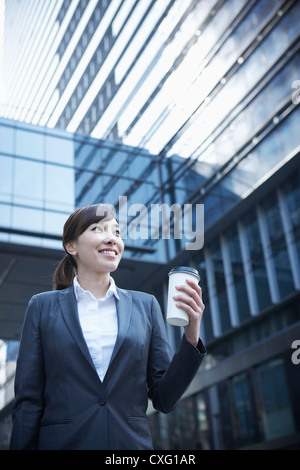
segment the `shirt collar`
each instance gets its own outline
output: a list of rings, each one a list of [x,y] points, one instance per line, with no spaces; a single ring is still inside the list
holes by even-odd
[[[83,298],[85,296],[89,296],[95,299],[94,295],[89,291],[83,290],[78,281],[78,276],[76,275],[73,280],[73,284],[75,295],[78,301],[79,297]],[[110,283],[109,288],[104,298],[98,300],[105,300],[114,295],[119,301],[119,297],[114,279],[110,276]]]

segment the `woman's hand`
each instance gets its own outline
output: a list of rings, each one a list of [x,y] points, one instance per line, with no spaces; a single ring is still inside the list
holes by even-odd
[[[191,281],[187,279],[186,281],[187,285],[177,286],[176,285],[176,289],[185,293],[186,294],[180,294],[173,297],[176,302],[176,306],[183,309],[188,314],[189,318],[189,324],[186,326],[184,328],[186,339],[190,342],[195,346],[197,346],[199,338],[201,318],[205,307],[202,300],[202,290],[200,286],[195,282]]]

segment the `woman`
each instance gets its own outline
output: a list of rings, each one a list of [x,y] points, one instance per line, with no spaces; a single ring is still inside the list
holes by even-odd
[[[151,434],[146,412],[149,397],[156,409],[166,413],[172,410],[192,380],[206,352],[199,336],[200,322],[204,307],[199,286],[192,282],[178,288],[177,303],[188,313],[190,320],[177,351],[172,359],[161,311],[157,300],[149,294],[117,288],[110,273],[117,269],[124,249],[124,245],[115,215],[108,205],[91,205],[76,210],[64,224],[63,243],[66,254],[54,274],[54,290],[33,296],[28,306],[23,326],[16,372],[11,449],[152,449]]]

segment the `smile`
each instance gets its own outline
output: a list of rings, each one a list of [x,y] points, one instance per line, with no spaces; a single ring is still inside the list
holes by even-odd
[[[117,256],[117,252],[113,250],[103,250],[99,251],[100,254],[104,254],[105,255],[114,257]]]

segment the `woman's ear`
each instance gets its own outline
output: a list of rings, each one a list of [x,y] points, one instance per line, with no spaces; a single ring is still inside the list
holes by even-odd
[[[65,248],[65,249],[69,255],[76,256],[77,254],[76,244],[75,241],[70,242],[66,243]]]

